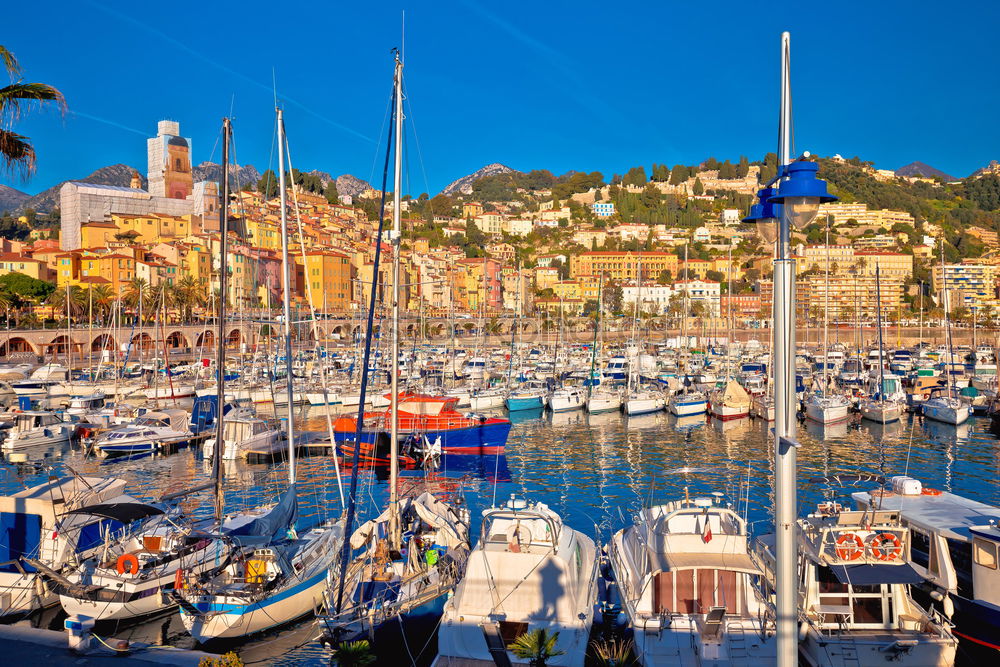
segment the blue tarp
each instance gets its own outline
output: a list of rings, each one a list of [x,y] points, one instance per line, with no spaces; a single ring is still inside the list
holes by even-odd
[[[41,533],[41,518],[38,514],[0,512],[0,561],[10,561],[17,560],[22,556],[37,557]],[[15,565],[0,567],[0,571],[12,572],[16,571]],[[25,564],[25,570],[34,571],[31,567]]]
[[[291,485],[282,495],[276,504],[267,514],[232,529],[223,531],[227,536],[239,538],[239,542],[266,544],[280,541],[286,537],[289,528],[293,526],[297,519],[297,498],[295,485]]]

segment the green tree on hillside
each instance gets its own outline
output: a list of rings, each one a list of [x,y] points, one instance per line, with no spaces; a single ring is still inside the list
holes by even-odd
[[[672,185],[678,185],[686,181],[690,176],[688,168],[683,165],[675,165],[673,169],[671,170],[669,183]]]
[[[329,203],[334,204],[339,204],[339,194],[337,188],[335,179],[331,179],[327,184],[324,191],[324,195]]]
[[[276,197],[278,194],[278,182],[277,177],[272,170],[268,169],[262,175],[257,184],[257,189],[265,199],[270,199]]]
[[[629,169],[623,179],[623,184],[637,186],[645,185],[647,183],[647,179],[644,167],[638,166]]]

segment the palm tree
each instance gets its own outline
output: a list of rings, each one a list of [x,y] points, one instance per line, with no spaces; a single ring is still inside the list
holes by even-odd
[[[135,277],[127,283],[123,296],[124,304],[134,309],[137,313],[141,303],[145,307],[148,297],[149,286],[146,280],[140,277]]]
[[[49,296],[46,300],[47,304],[53,307],[53,311],[61,313],[65,316],[70,317],[86,312],[87,298],[86,292],[78,285],[70,285],[58,288],[53,292]],[[67,310],[67,301],[68,303],[68,313]]]
[[[344,642],[338,645],[333,651],[332,662],[340,667],[366,667],[375,663],[377,658],[372,654],[369,641],[365,640],[350,642]]]
[[[111,286],[107,284],[100,284],[91,287],[88,296],[88,309],[92,301],[95,317],[102,323],[106,322],[109,315],[116,296]]]
[[[176,284],[174,292],[176,305],[180,308],[182,316],[187,322],[193,317],[193,309],[204,305],[206,301],[206,293],[207,291],[204,279],[199,280],[190,275],[185,275]]]
[[[508,646],[509,650],[521,659],[527,659],[532,667],[545,667],[549,659],[564,654],[564,651],[556,650],[555,646],[559,636],[559,632],[555,632],[550,635],[543,627],[529,632],[526,632],[518,636],[513,643]]]
[[[41,107],[48,103],[54,104],[65,114],[66,104],[63,94],[55,88],[41,83],[24,83],[21,77],[21,67],[11,51],[0,44],[0,59],[11,81],[9,85],[0,88],[0,163],[0,173],[18,174],[25,180],[34,173],[36,162],[36,153],[28,138],[11,130],[16,121],[35,104]]]

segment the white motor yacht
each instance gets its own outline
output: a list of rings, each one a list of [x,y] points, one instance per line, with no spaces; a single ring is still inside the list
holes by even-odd
[[[469,556],[465,575],[446,604],[439,628],[438,651],[434,666],[494,664],[526,664],[527,660],[516,657],[507,647],[521,634],[540,629],[559,634],[554,648],[561,654],[546,661],[552,667],[575,667],[584,663],[593,618],[599,572],[597,551],[593,540],[564,524],[560,516],[542,503],[531,504],[513,497],[504,506],[485,509],[478,543]]]
[[[69,443],[76,431],[76,424],[63,420],[58,414],[42,411],[28,411],[18,413],[13,426],[0,447],[5,451],[9,451],[42,445],[60,445]]]
[[[189,427],[189,415],[185,410],[174,408],[148,412],[139,417],[131,424],[114,428],[100,436],[93,444],[93,448],[103,456],[122,455],[130,455],[156,452],[168,446],[185,444],[193,437]]]
[[[847,663],[861,667],[877,667],[892,661],[914,666],[943,667],[954,663],[958,643],[946,620],[935,611],[923,608],[911,596],[911,586],[923,582],[923,577],[910,563],[910,534],[897,511],[845,511],[837,502],[825,502],[815,512],[799,522],[800,621],[799,652],[801,663],[817,667],[841,667]],[[758,539],[758,550],[769,571],[769,582],[775,563],[773,534]]]
[[[669,664],[687,666],[735,664],[737,660],[750,664],[775,662],[774,609],[754,584],[763,572],[748,552],[746,521],[735,512],[709,497],[699,497],[643,509],[633,525],[616,532],[607,548],[622,604],[631,629],[636,655],[645,667]]]

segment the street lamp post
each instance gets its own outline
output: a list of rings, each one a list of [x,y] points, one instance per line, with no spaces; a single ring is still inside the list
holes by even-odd
[[[816,178],[818,165],[803,160],[791,161],[790,34],[784,31],[781,38],[781,83],[777,177],[758,192],[758,202],[744,221],[756,223],[758,231],[766,243],[776,243],[774,261],[772,346],[774,367],[775,425],[774,431],[776,564],[775,575],[778,667],[795,667],[798,663],[798,594],[796,525],[797,511],[796,478],[795,367],[795,261],[790,251],[792,225],[801,230],[814,220],[820,203],[837,199],[827,194],[826,183]]]

